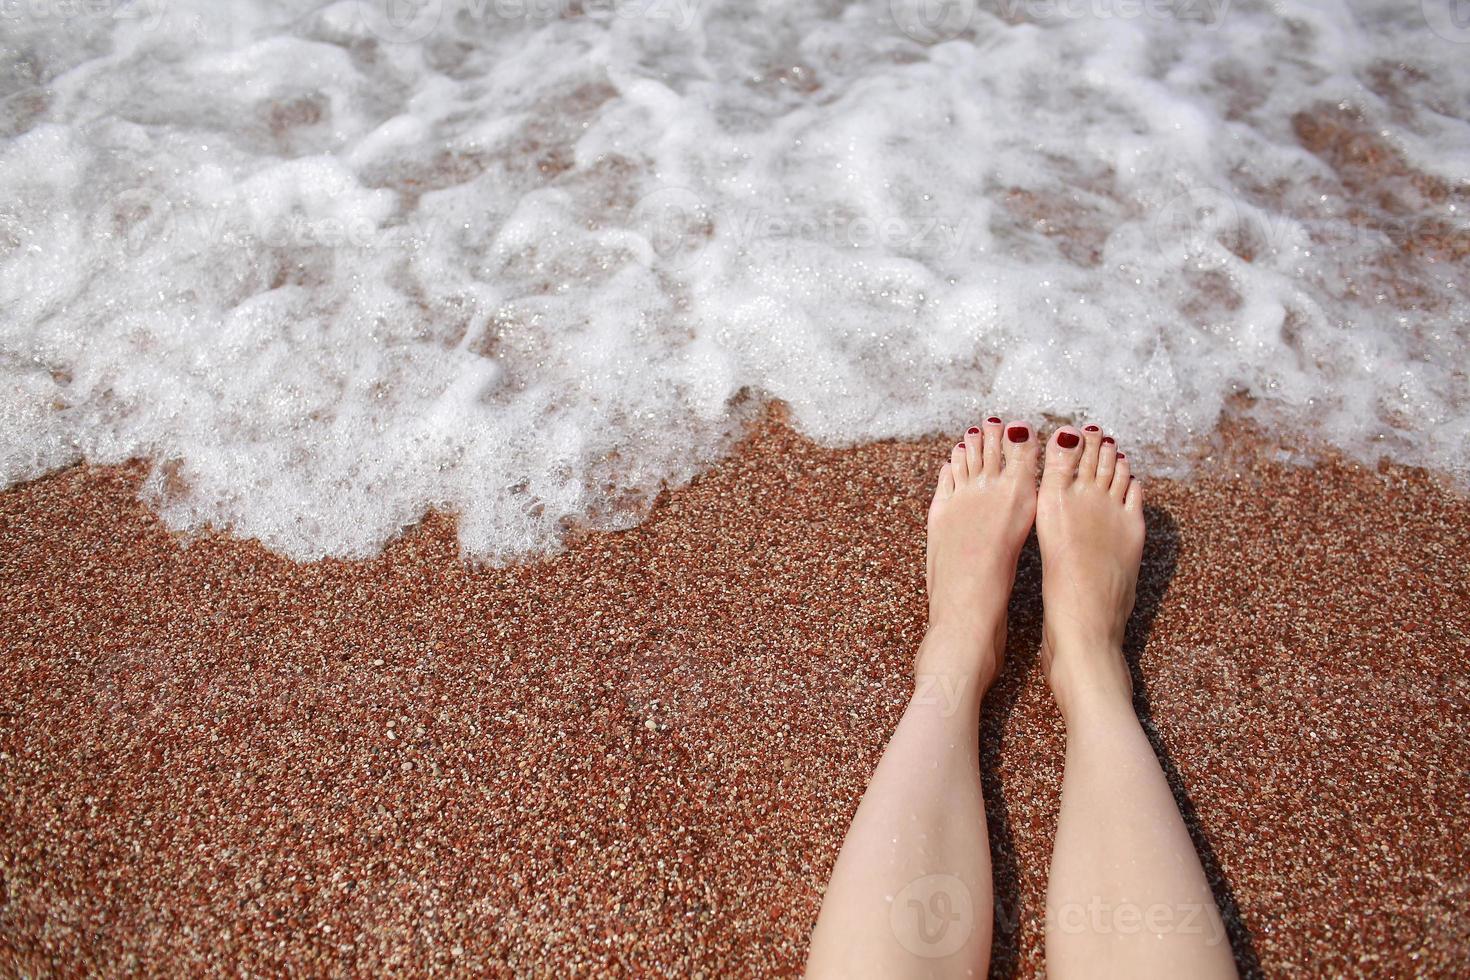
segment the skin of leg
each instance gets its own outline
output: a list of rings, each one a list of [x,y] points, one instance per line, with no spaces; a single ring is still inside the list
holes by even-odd
[[[1143,540],[1142,488],[1128,473],[1128,463],[1094,426],[1081,432],[1067,427],[1052,435],[1038,505],[1037,531],[1043,562],[1043,664],[1067,727],[1067,744],[1061,806],[1048,887],[1046,934],[1047,971],[1051,977],[1224,978],[1237,976],[1231,950],[1211,889],[1164,775],[1132,707],[1131,684],[1122,652],[1123,632],[1132,609]]]
[[[993,912],[991,865],[976,746],[981,695],[975,682],[953,700],[937,686],[928,693],[920,683],[883,755],[849,829],[830,880],[813,937],[807,967],[807,977],[984,976],[989,964]]]
[[[916,660],[914,692],[867,788],[835,864],[812,940],[807,967],[808,977],[982,977],[988,968],[993,920],[991,864],[978,761],[977,736],[982,699],[998,669],[1004,646],[1004,618],[1017,557],[1034,515],[1036,440],[1028,425],[1005,426],[996,418],[970,431],[943,468],[930,511],[926,576],[930,597],[930,626]]]

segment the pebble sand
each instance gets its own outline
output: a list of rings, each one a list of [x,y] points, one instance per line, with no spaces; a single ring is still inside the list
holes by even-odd
[[[799,973],[827,874],[867,780],[909,696],[909,662],[924,627],[922,514],[949,439],[822,450],[773,421],[756,430],[736,457],[659,503],[648,521],[627,533],[586,535],[552,559],[494,570],[460,560],[451,519],[434,516],[372,561],[295,564],[222,534],[182,543],[136,500],[143,467],[73,468],[0,495],[0,971],[6,974],[445,973],[725,976]],[[1149,543],[1131,639],[1140,704],[1231,923],[1231,940],[1246,974],[1453,975],[1470,957],[1470,585],[1470,505],[1420,472],[1328,461],[1310,470],[1245,458],[1189,483],[1150,482]],[[1013,600],[1008,660],[976,736],[984,766],[998,894],[995,975],[1042,975],[1044,887],[1062,774],[1063,730],[1038,669],[1039,565],[1028,544]]]

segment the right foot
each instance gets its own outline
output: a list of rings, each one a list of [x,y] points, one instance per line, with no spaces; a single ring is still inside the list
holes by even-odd
[[[937,677],[978,679],[981,693],[994,679],[1004,647],[1006,614],[1019,554],[1032,525],[1036,509],[1037,438],[1029,424],[991,417],[981,426],[973,427],[952,451],[949,461],[942,467],[928,516],[926,583],[929,596],[929,627],[914,668],[920,682]]]
[[[1039,496],[1036,525],[1043,570],[1043,616],[1042,664],[1064,717],[1091,704],[1126,706],[1131,703],[1131,680],[1122,652],[1123,634],[1134,603],[1145,532],[1141,486],[1132,479],[1126,459],[1095,425],[1081,431],[1066,425],[1049,440]]]

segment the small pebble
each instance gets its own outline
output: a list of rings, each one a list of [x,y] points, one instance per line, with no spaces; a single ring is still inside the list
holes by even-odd
[[[0,493],[0,848],[7,891],[0,974],[430,974],[446,970],[501,975],[798,975],[829,871],[857,804],[910,693],[913,652],[924,632],[923,527],[937,441],[892,442],[830,451],[768,424],[733,458],[681,490],[630,531],[576,535],[565,554],[499,569],[465,564],[450,519],[432,514],[376,559],[295,565],[246,540],[173,537],[138,498],[146,467],[77,467]],[[1464,734],[1470,672],[1470,506],[1421,472],[1329,461],[1311,470],[1232,455],[1230,475],[1150,483],[1149,537],[1131,636],[1154,729],[1241,916],[1236,941],[1270,975],[1454,976],[1463,973],[1467,919],[1460,893],[1470,829],[1470,741]],[[978,732],[996,857],[997,963],[1021,979],[1043,975],[1045,884],[1062,774],[1063,729],[1038,668],[1040,568],[1031,547],[1021,557],[1005,667]],[[388,675],[362,651],[411,648]]]

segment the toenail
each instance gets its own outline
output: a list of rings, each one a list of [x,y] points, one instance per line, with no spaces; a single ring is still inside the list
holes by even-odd
[[[991,416],[986,421],[991,424],[1001,424],[1002,420],[998,417]]]
[[[977,427],[971,426],[967,431],[968,434],[979,434],[981,430]]]
[[[1095,425],[1088,425],[1084,427],[1085,431],[1091,432],[1095,432],[1099,431],[1099,427]]]
[[[1007,436],[1010,441],[1014,443],[1022,443],[1028,440],[1029,434],[1029,429],[1024,426],[1013,426],[1007,429]]]
[[[1126,455],[1122,452],[1118,452],[1116,459],[1126,459]]]
[[[1075,433],[1062,431],[1057,436],[1057,442],[1060,447],[1064,449],[1071,449],[1078,445],[1079,441],[1079,436]]]
[[[956,444],[956,449],[965,449],[966,447],[964,442],[960,442]]]
[[[1104,436],[1102,439],[1102,443],[1107,444],[1114,444],[1115,440],[1114,437],[1108,436]]]

